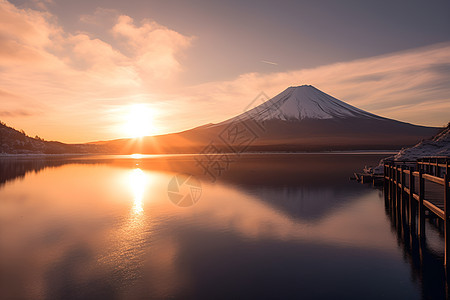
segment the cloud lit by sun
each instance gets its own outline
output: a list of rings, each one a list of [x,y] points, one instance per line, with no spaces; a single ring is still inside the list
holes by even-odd
[[[149,107],[145,104],[134,104],[128,107],[125,117],[125,122],[123,126],[123,131],[126,136],[135,138],[140,137],[146,136],[154,134],[155,130],[153,121],[154,117],[154,111]]]

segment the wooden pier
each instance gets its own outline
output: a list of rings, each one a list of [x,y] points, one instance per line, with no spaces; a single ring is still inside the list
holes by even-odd
[[[350,178],[358,181],[358,182],[365,183],[370,183],[374,185],[375,186],[381,185],[383,184],[384,176],[382,175],[377,175],[365,173],[356,173],[355,171],[354,176],[353,178]]]
[[[422,239],[425,239],[425,218],[434,218],[438,226],[442,225],[444,233],[444,264],[446,268],[450,268],[450,203],[449,166],[450,158],[446,157],[432,157],[430,158],[425,158],[415,161],[392,161],[384,163],[384,181],[385,199],[393,214],[398,223],[407,226],[406,230]]]

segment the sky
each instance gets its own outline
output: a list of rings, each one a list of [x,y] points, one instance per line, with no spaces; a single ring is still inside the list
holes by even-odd
[[[241,113],[262,92],[272,97],[290,86],[309,84],[347,103],[382,116],[421,125],[444,126],[450,119],[450,0],[391,0],[370,1],[350,0],[278,1],[198,1],[38,0],[0,1],[0,120],[15,128],[24,130],[30,136],[38,135],[44,139],[75,143],[181,131],[208,123],[217,123]]]

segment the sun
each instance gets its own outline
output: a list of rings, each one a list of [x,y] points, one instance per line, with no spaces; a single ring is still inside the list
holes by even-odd
[[[123,125],[123,129],[124,133],[131,137],[135,138],[144,136],[151,135],[154,130],[153,121],[153,112],[148,105],[144,104],[133,104],[127,108],[128,112],[126,113],[125,124]]]

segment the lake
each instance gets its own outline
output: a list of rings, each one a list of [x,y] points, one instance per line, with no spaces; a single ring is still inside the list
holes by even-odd
[[[0,158],[0,299],[326,299],[436,299],[445,297],[442,232],[427,225],[427,243],[417,251],[406,242],[405,233],[395,226],[385,205],[383,189],[350,181],[352,174],[367,165],[376,165],[380,159],[389,155],[380,153],[324,153],[318,154],[251,154],[208,158],[189,155],[155,156],[109,156],[18,158]]]

